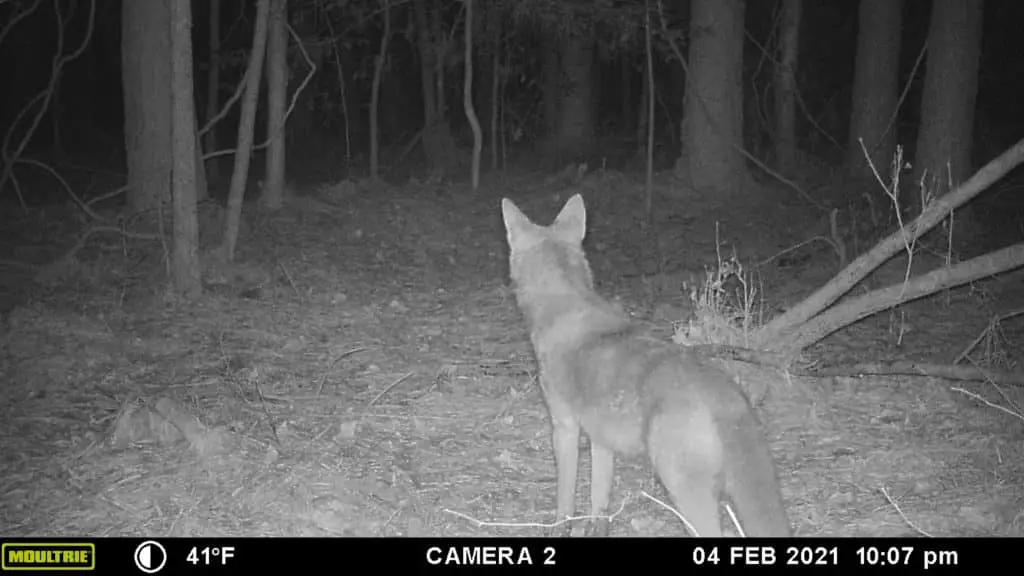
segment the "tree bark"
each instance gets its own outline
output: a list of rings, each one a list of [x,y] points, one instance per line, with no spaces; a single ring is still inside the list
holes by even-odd
[[[446,113],[447,113],[445,84],[446,80],[445,73],[445,66],[448,46],[448,42],[443,30],[442,19],[443,9],[440,0],[432,0],[432,8],[427,14],[430,26],[430,34],[435,56],[433,62],[434,66],[435,98],[437,110],[436,121],[447,126]]]
[[[220,58],[220,12],[221,0],[210,0],[209,25],[209,66],[207,82],[207,92],[205,120],[209,122],[217,113],[219,108]],[[219,157],[211,157],[206,163],[206,172],[209,179],[214,182],[220,182]],[[217,130],[212,126],[205,136],[205,153],[215,152],[218,148]]]
[[[170,198],[171,144],[171,78],[170,15],[168,0],[143,2],[122,2],[122,75],[125,111],[125,140],[128,175],[127,204],[132,211],[153,209]]]
[[[291,3],[295,10],[287,11],[286,18],[302,46],[304,52],[317,70],[323,69],[323,62],[326,54],[333,50],[336,57],[335,65],[338,72],[339,94],[345,126],[346,161],[351,160],[350,135],[354,130],[348,115],[347,102],[349,94],[349,83],[343,71],[352,70],[347,61],[350,55],[350,50],[338,51],[337,44],[346,42],[335,34],[330,18],[322,18],[320,13],[301,3]],[[286,120],[286,152],[302,154],[321,137],[314,99],[318,91],[308,86],[296,96],[291,111]],[[298,78],[306,73],[307,62],[302,58],[296,58],[287,63],[289,78]],[[329,38],[321,38],[317,27],[321,22],[325,24],[330,34]]]
[[[173,179],[172,189],[173,203],[173,284],[178,293],[190,299],[200,296],[202,292],[197,215],[196,210],[196,150],[197,142],[196,119],[194,102],[191,28],[192,20],[190,0],[171,0],[169,14],[172,27],[170,36],[172,84],[171,97],[173,105],[172,137]]]
[[[749,180],[743,157],[738,149],[742,147],[743,107],[741,74],[743,38],[744,6],[741,0],[693,0],[691,7],[691,37],[687,94],[684,100],[686,133],[682,134],[685,154],[690,179],[695,188],[731,192],[739,189]]]
[[[921,107],[921,126],[918,137],[914,166],[913,186],[924,180],[925,193],[932,198],[940,197],[956,186],[970,170],[970,158],[982,28],[982,0],[934,0],[928,42],[928,52]],[[921,195],[916,189],[908,200],[912,210],[917,211],[921,206]]]
[[[480,160],[483,138],[479,122],[473,104],[473,71],[472,58],[473,52],[472,48],[473,36],[473,0],[466,0],[466,9],[464,29],[464,63],[465,67],[463,97],[464,111],[473,133],[473,150],[471,164],[471,181],[472,189],[476,190],[479,186]]]
[[[634,100],[633,85],[633,53],[629,50],[624,50],[620,56],[619,67],[619,71],[621,76],[620,97],[620,105],[619,110],[622,133],[627,134],[634,125],[636,119],[633,104]]]
[[[246,75],[246,84],[241,111],[234,162],[225,218],[225,230],[222,244],[219,250],[219,257],[228,262],[233,261],[236,247],[253,140],[253,130],[266,47],[270,0],[258,0],[252,51],[249,60]]]
[[[375,179],[379,178],[379,131],[378,120],[380,84],[390,36],[390,10],[388,0],[382,0],[383,6],[384,27],[381,35],[378,53],[376,57],[370,103],[370,170],[371,178]]]
[[[542,100],[543,118],[545,133],[542,135],[546,138],[553,138],[557,132],[559,113],[561,101],[562,77],[559,31],[556,26],[549,24],[543,24],[542,55]]]
[[[577,20],[569,30],[563,30],[561,60],[563,77],[566,81],[565,89],[562,93],[558,117],[558,131],[554,147],[561,151],[571,153],[583,152],[589,144],[593,133],[593,61],[593,32],[591,23]]]
[[[490,117],[490,132],[491,166],[492,170],[498,169],[500,108],[502,99],[501,96],[501,79],[504,73],[500,65],[500,49],[497,48],[493,51],[491,69],[492,69],[490,106],[491,104]]]
[[[796,73],[798,66],[799,43],[802,6],[802,0],[783,0],[782,17],[778,62],[776,66],[775,89],[775,118],[776,124],[775,157],[777,167],[784,172],[790,172],[794,167],[797,148],[796,139]]]
[[[880,174],[887,175],[895,152],[894,116],[898,97],[898,80],[903,0],[861,0],[859,12],[859,28],[849,136],[846,152],[845,163],[848,173],[856,179],[875,179],[864,151],[868,151],[870,160]]]
[[[208,181],[202,148],[200,144],[198,117],[194,104],[193,106],[193,127],[195,134],[194,139],[195,143],[194,147],[195,161],[196,185],[195,187],[196,201],[201,202],[209,198],[209,190]]]
[[[429,127],[434,123],[437,112],[433,74],[434,49],[430,37],[430,31],[425,4],[427,0],[413,0],[414,15],[416,23],[417,41],[420,57],[421,86],[424,110],[424,125],[425,129]]]
[[[287,49],[288,45],[287,24],[287,0],[271,0],[268,29],[266,65],[267,71],[267,121],[269,144],[266,156],[266,174],[260,200],[262,205],[272,210],[282,207],[285,183],[286,152],[285,119],[288,78]]]

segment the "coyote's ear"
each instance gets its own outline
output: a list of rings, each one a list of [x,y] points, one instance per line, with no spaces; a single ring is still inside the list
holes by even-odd
[[[522,233],[534,225],[509,198],[502,198],[502,210],[503,218],[507,234],[507,240],[511,248],[516,246],[517,242],[521,242]]]
[[[555,220],[551,227],[563,240],[577,244],[582,243],[586,233],[586,210],[581,194],[574,194],[567,202]]]

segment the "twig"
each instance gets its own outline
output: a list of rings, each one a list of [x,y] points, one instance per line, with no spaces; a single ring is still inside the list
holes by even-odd
[[[288,270],[285,266],[283,262],[278,262],[279,265],[284,273],[286,278],[296,294],[297,297],[301,298],[301,295],[293,279]]]
[[[952,364],[956,365],[963,361],[996,325],[1004,320],[1020,315],[1024,315],[1024,308],[1015,310],[994,318],[990,322],[986,327],[957,357]]]
[[[221,110],[215,115],[208,120],[198,132],[197,136],[201,137],[207,132],[230,111],[233,105],[243,94],[247,78],[248,70],[245,70],[242,77],[240,79],[235,91],[232,95],[224,104]],[[212,152],[203,156],[203,161],[212,155],[222,155],[218,152],[216,153]]]
[[[837,219],[838,215],[838,209],[833,209],[830,214],[830,233],[833,240],[833,244],[839,258],[839,266],[841,270],[847,263],[846,249],[839,231]]]
[[[815,241],[822,241],[830,244],[839,256],[842,257],[842,252],[832,239],[821,235],[817,235],[800,242],[779,252],[768,258],[756,264],[757,267],[761,267],[786,254],[802,247]]]
[[[1024,421],[1024,414],[994,403],[977,394],[958,387],[955,387],[950,390],[962,393],[994,409],[998,410]]]
[[[985,369],[976,366],[948,365],[908,361],[897,361],[895,362],[861,363],[824,368],[809,372],[805,375],[817,377],[832,376],[883,375],[904,375],[930,377],[963,381],[990,381],[1000,384],[1018,386],[1024,386],[1024,370],[1008,371]]]
[[[371,406],[385,394],[400,383],[407,379],[415,373],[413,372],[409,372],[399,378],[380,392],[368,403],[367,408]]]
[[[10,127],[4,138],[1,151],[5,166],[0,177],[0,194],[11,175],[15,162],[20,158],[25,148],[33,136],[48,108],[58,85],[63,67],[68,63],[78,58],[84,51],[92,37],[95,22],[96,0],[91,0],[87,29],[78,48],[68,55],[63,55],[65,24],[60,0],[54,0],[54,8],[58,21],[57,44],[50,78],[46,87],[35,97],[26,104]],[[11,154],[8,153],[10,141],[22,116],[40,99],[42,103],[28,128],[24,132],[21,141]],[[22,209],[27,209],[24,200],[19,193]]]
[[[330,362],[327,369],[321,377],[320,381],[318,384],[317,392],[316,396],[319,398],[321,394],[323,387],[327,377],[327,372],[330,371],[337,362],[344,358],[359,352],[366,350],[366,348],[356,348],[343,353]]]
[[[687,529],[695,538],[700,536],[696,529],[692,525],[682,514],[672,506],[665,502],[651,495],[645,491],[641,490],[642,495],[671,512],[682,521]]]
[[[692,351],[704,357],[718,358],[768,366],[782,370],[786,370],[789,365],[785,356],[772,352],[719,344],[699,344],[687,347]]]
[[[33,13],[41,3],[41,0],[34,0],[32,5],[18,13],[12,18],[7,23],[0,32],[0,45],[2,45],[3,41],[8,33],[14,28],[19,21]]]
[[[315,73],[317,68],[311,59],[297,34],[291,26],[286,24],[286,28],[296,42],[310,69],[303,81],[293,94],[288,108],[285,114],[285,122],[282,122],[280,129],[283,130],[287,123],[287,119],[292,113],[299,97]],[[236,91],[225,105],[224,109],[210,120],[199,132],[200,136],[211,128],[213,124],[223,118],[227,113],[231,105],[242,95],[245,84],[245,74],[243,76]],[[238,151],[235,147],[221,150],[208,152],[202,156],[202,160],[232,154]],[[266,148],[277,135],[269,133],[264,141],[253,145],[250,150],[254,151]]]
[[[123,186],[94,198],[92,198],[85,202],[86,205],[89,206],[117,196],[123,193],[128,190],[129,186],[128,184],[123,185]]]
[[[65,179],[53,168],[39,161],[31,159],[23,159],[16,159],[16,162],[32,165],[42,169],[50,173],[63,187],[67,193],[77,205],[91,217],[96,220],[104,221],[104,218],[89,207],[89,204],[80,199],[73,191]]]
[[[890,495],[886,488],[882,486],[881,492],[886,499],[896,510],[905,523],[914,530],[920,534],[927,537],[932,537],[932,535],[919,528],[906,516],[897,503]]]
[[[589,515],[568,517],[557,521],[553,523],[531,522],[500,522],[480,520],[463,513],[446,508],[442,509],[443,512],[450,514],[469,521],[478,527],[484,527],[543,528],[548,529],[560,526],[566,523],[580,520],[599,519],[606,519],[610,521],[621,514],[629,500],[625,498],[622,502],[619,509],[614,513],[607,516],[596,516]]]

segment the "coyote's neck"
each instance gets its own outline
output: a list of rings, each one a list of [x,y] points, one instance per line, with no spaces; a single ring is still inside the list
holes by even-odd
[[[620,331],[630,326],[631,320],[629,316],[594,292],[586,290],[552,291],[538,291],[519,289],[517,293],[517,300],[526,318],[533,340],[548,340],[551,336],[558,340],[572,340],[569,333],[576,334],[582,332],[594,333]]]

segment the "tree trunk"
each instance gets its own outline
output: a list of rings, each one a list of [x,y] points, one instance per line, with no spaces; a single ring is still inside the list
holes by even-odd
[[[621,78],[620,93],[620,112],[621,132],[623,135],[628,134],[629,130],[634,126],[635,119],[633,105],[633,87],[632,52],[625,49],[620,57],[619,65]]]
[[[501,79],[504,73],[500,65],[500,49],[496,48],[493,52],[492,57],[491,70],[492,68],[490,106],[490,132],[491,166],[492,170],[496,170],[498,167],[500,111],[501,101]]]
[[[220,106],[219,99],[220,51],[220,12],[221,0],[210,0],[209,27],[209,66],[207,82],[207,96],[205,118],[207,122],[216,115]],[[220,181],[219,165],[220,157],[211,157],[206,163],[207,175],[210,180],[216,183]],[[218,150],[217,130],[212,126],[205,136],[205,153],[211,153]]]
[[[434,50],[435,57],[433,61],[437,114],[435,119],[438,123],[447,125],[447,116],[445,81],[445,66],[447,55],[448,41],[444,33],[442,21],[443,8],[440,0],[433,0],[431,10],[427,12],[430,26],[431,40]]]
[[[266,47],[270,0],[258,0],[252,51],[250,55],[246,73],[246,85],[242,103],[234,162],[225,218],[225,232],[219,252],[219,257],[228,262],[233,260],[236,247],[253,140],[253,130]]]
[[[170,14],[167,0],[151,2],[135,2],[127,1],[122,3],[122,73],[125,113],[125,140],[128,175],[127,204],[132,211],[153,209],[170,198],[171,144],[171,105]]]
[[[650,89],[645,77],[645,81],[641,83],[640,97],[637,109],[637,115],[635,123],[636,129],[636,133],[637,151],[638,157],[644,157],[646,153],[646,144],[648,132],[648,123],[650,95]],[[646,71],[644,75],[646,78]]]
[[[775,87],[775,118],[776,124],[775,159],[777,167],[784,172],[790,172],[794,167],[797,148],[795,127],[796,119],[796,72],[798,68],[799,39],[802,5],[801,0],[783,0],[782,17],[779,50],[779,58],[776,68]]]
[[[593,87],[592,82],[593,34],[591,25],[578,20],[570,30],[564,30],[562,38],[562,68],[567,85],[560,103],[555,144],[556,149],[572,154],[583,152],[590,142],[593,132]]]
[[[970,169],[970,158],[982,28],[982,0],[935,0],[932,9],[928,43],[928,52],[921,107],[921,126],[918,137],[915,158],[914,193],[909,195],[908,202],[915,212],[921,208],[921,194],[916,188],[923,178],[924,192],[929,198],[938,198],[957,185]]]
[[[741,0],[693,0],[691,7],[691,43],[689,53],[689,74],[684,102],[686,133],[681,135],[685,151],[677,166],[677,172],[685,158],[687,165],[692,186],[726,192],[740,189],[748,180],[747,170],[741,153],[743,120],[741,75],[743,38],[744,6]]]
[[[426,3],[431,0],[414,0],[414,13],[417,31],[417,42],[420,54],[421,80],[424,108],[424,122],[422,145],[429,164],[434,168],[444,168],[453,158],[455,144],[445,116],[444,91],[444,63],[442,50],[445,40],[441,30],[441,23],[437,5],[432,2],[429,11]]]
[[[291,111],[286,120],[286,157],[290,151],[292,157],[300,156],[319,141],[319,120],[316,115],[314,98],[318,92],[311,86],[307,86],[296,98]],[[337,48],[332,44],[339,43],[344,44],[346,40],[335,35],[330,19],[324,19],[330,33],[329,41],[320,37],[317,27],[321,15],[316,11],[310,10],[302,4],[293,2],[286,21],[290,24],[303,48],[316,70],[323,70],[324,55]],[[348,82],[342,71],[353,70],[350,66],[345,65],[351,51],[345,50],[340,52],[336,50],[340,102],[345,123],[346,161],[350,160],[350,135],[353,130],[348,118],[347,100],[349,92]],[[286,59],[289,78],[299,78],[305,74],[307,64],[304,58],[295,58],[290,62]]]
[[[872,163],[881,175],[888,175],[895,148],[894,114],[898,98],[899,55],[901,42],[902,0],[861,0],[859,12],[859,28],[849,136],[845,160],[847,172],[856,179],[875,179],[864,150],[868,152]]]
[[[202,146],[198,144],[200,143],[198,119],[194,104],[193,106],[193,128],[195,132],[194,141],[195,164],[196,182],[195,190],[196,192],[196,202],[205,201],[209,196],[209,191],[208,180],[203,155]]]
[[[172,133],[173,182],[172,186],[173,206],[173,261],[172,270],[174,288],[179,293],[190,299],[200,296],[202,291],[196,204],[196,134],[196,119],[194,101],[191,27],[192,21],[190,0],[170,0],[169,14],[171,26],[170,40],[171,56],[171,97],[173,110]]]
[[[375,66],[370,99],[370,174],[373,179],[379,178],[379,129],[378,122],[380,86],[390,33],[390,10],[388,0],[383,0],[383,8],[384,27],[381,35],[379,49],[375,61]]]
[[[541,57],[542,61],[542,91],[543,119],[545,131],[543,135],[546,138],[553,138],[557,132],[562,86],[561,77],[561,61],[559,33],[557,26],[545,24],[543,29],[544,35],[542,42],[543,48]]]
[[[267,124],[269,143],[266,159],[266,174],[260,200],[263,206],[273,210],[282,207],[284,194],[286,155],[285,120],[288,78],[287,50],[288,42],[287,29],[287,0],[271,0],[268,30],[266,65],[267,71]]]
[[[417,41],[420,57],[421,87],[424,110],[424,125],[425,129],[433,125],[436,117],[437,111],[434,89],[433,72],[434,50],[431,42],[429,25],[425,7],[426,0],[413,0],[414,14],[416,22],[417,36]]]
[[[473,4],[472,0],[466,0],[466,8],[464,30],[465,34],[464,39],[464,64],[465,68],[463,97],[464,111],[473,133],[473,150],[471,164],[471,181],[472,189],[476,190],[479,186],[480,157],[483,139],[479,122],[473,104],[473,73],[472,56]]]
[[[487,115],[490,121],[481,121],[483,140],[489,144],[492,168],[497,167],[497,151],[494,145],[498,139],[493,130],[496,126],[495,104],[492,100],[497,94],[499,67],[499,55],[501,50],[502,20],[501,4],[494,2],[483,2],[475,6],[484,13],[476,18],[483,26],[473,33],[478,38],[474,51],[476,55],[474,91],[475,105],[481,120],[485,120],[482,116]]]
[[[645,204],[645,215],[644,226],[650,226],[653,222],[653,163],[655,132],[655,111],[654,100],[655,96],[654,73],[654,65],[651,35],[651,16],[650,3],[645,1],[645,29],[646,91],[648,95],[648,114],[646,123],[648,127],[646,153]]]

